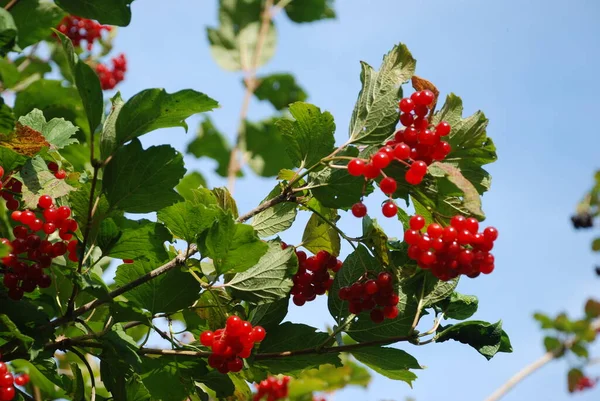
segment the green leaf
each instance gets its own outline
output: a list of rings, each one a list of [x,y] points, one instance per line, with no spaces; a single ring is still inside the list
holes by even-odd
[[[173,189],[185,173],[182,155],[170,146],[166,145],[150,147],[144,151],[139,140],[134,139],[131,143],[118,149],[104,171],[103,184],[103,190],[112,208],[119,209],[132,213],[146,213],[159,210],[182,199]]]
[[[562,348],[562,342],[555,337],[546,336],[545,338],[544,336],[544,345],[547,352],[552,352],[558,350]]]
[[[478,310],[478,298],[475,296],[461,294],[454,291],[448,300],[442,301],[441,306],[444,312],[445,317],[457,320],[465,320],[472,316]]]
[[[591,246],[593,251],[597,252],[600,251],[600,238],[597,238],[593,240]]]
[[[311,348],[315,347],[327,341],[329,335],[307,325],[286,322],[275,328],[272,328],[260,346],[260,353],[267,353],[289,351]],[[265,368],[272,374],[288,374],[293,375],[305,369],[319,367],[320,365],[329,364],[336,366],[341,366],[341,362],[338,355],[334,353],[323,354],[301,355],[283,358],[264,359],[256,360],[255,365]]]
[[[287,315],[288,312],[289,296],[272,302],[261,302],[251,309],[248,320],[253,326],[259,325],[268,330],[272,327],[279,325]]]
[[[175,237],[185,240],[189,244],[197,242],[198,236],[211,227],[216,220],[219,213],[217,207],[209,207],[194,201],[187,200],[187,201],[178,203],[163,209],[158,212],[157,216],[159,221],[163,222]]]
[[[85,385],[82,373],[77,363],[70,363],[70,367],[73,374],[74,379],[72,383],[72,387],[70,390],[72,401],[85,401]]]
[[[573,368],[569,370],[567,378],[568,378],[568,389],[570,393],[572,393],[576,391],[577,387],[577,385],[581,379],[585,377],[584,373],[579,369]]]
[[[310,167],[317,163],[323,158],[332,153],[335,140],[334,139],[335,125],[333,117],[329,112],[322,112],[318,107],[307,103],[297,102],[289,105],[289,111],[295,120],[282,119],[277,122],[277,126],[281,131],[287,146],[287,151],[295,167]]]
[[[111,109],[103,125],[102,131],[100,135],[100,147],[102,158],[108,158],[116,146],[116,122],[123,105],[125,104],[119,92],[111,99]]]
[[[290,202],[284,202],[275,205],[254,216],[251,224],[256,231],[259,237],[268,237],[286,230],[291,227],[297,215],[297,204]],[[263,202],[273,198],[281,194],[281,188],[277,185],[271,192],[263,201]]]
[[[96,72],[87,64],[81,61],[77,55],[70,39],[62,33],[55,30],[54,33],[60,38],[70,69],[75,81],[76,86],[87,116],[90,132],[94,133],[102,118],[103,112],[103,96],[99,78]]]
[[[137,371],[141,368],[142,360],[138,352],[138,346],[135,340],[124,331],[122,324],[116,323],[108,332],[100,337],[100,341],[105,345],[113,348],[115,352],[119,355],[121,360]]]
[[[415,358],[404,351],[398,349],[387,347],[378,347],[374,346],[355,350],[351,352],[355,358],[377,372],[391,379],[404,381],[412,387],[412,381],[416,379],[416,375],[408,369],[421,369],[421,367]]]
[[[447,121],[453,127],[447,140],[452,148],[452,152],[445,158],[444,163],[453,165],[459,169],[464,177],[472,183],[481,195],[491,187],[491,177],[487,171],[482,168],[483,165],[494,162],[497,158],[495,146],[491,138],[487,137],[486,131],[488,120],[480,110],[468,118],[462,118],[463,107],[462,100],[454,94],[449,94],[441,110],[434,115],[431,123],[436,124],[440,121]]]
[[[219,28],[207,28],[207,34],[210,44],[211,54],[220,67],[229,71],[238,71],[245,68],[257,68],[267,63],[274,54],[277,38],[275,27],[273,23],[270,24],[263,41],[260,57],[255,53],[257,45],[261,23],[262,3],[254,0],[221,0],[219,4]]]
[[[198,158],[207,157],[214,159],[218,164],[216,171],[220,176],[225,177],[227,176],[231,150],[229,145],[223,134],[216,129],[209,117],[206,117],[199,126],[197,137],[188,145],[187,152]]]
[[[282,110],[286,108],[291,104],[297,102],[303,102],[307,99],[307,95],[303,88],[298,85],[293,75],[286,73],[279,73],[257,78],[258,84],[253,94],[260,100],[267,100],[278,110]]]
[[[570,350],[576,355],[582,358],[589,358],[589,353],[585,345],[581,342],[576,342],[571,346]]]
[[[245,121],[245,129],[246,149],[250,157],[247,163],[257,175],[268,177],[276,176],[282,168],[292,168],[293,164],[286,151],[286,141],[278,128],[277,128],[275,119],[271,119],[256,123]]]
[[[129,25],[131,18],[131,14],[130,5],[133,0],[104,0],[101,2],[94,0],[55,0],[58,6],[70,14],[79,16],[90,19],[94,19],[103,24],[123,26]]]
[[[502,329],[502,321],[493,324],[481,321],[467,321],[456,324],[438,328],[438,333],[435,338],[436,343],[443,342],[449,340],[454,340],[471,346],[476,349],[479,353],[489,360],[498,352],[512,352],[512,348],[508,350],[501,346],[503,341],[503,335],[506,335]]]
[[[266,253],[268,248],[267,244],[260,240],[251,226],[243,224],[239,224],[234,221],[231,215],[223,213],[209,230],[206,236],[203,246],[202,255],[212,258],[215,268],[220,275],[226,272],[242,272],[255,265],[262,256]]]
[[[197,315],[201,318],[205,320],[210,330],[215,330],[224,327],[226,321],[226,317],[222,310],[222,305],[226,305],[232,302],[231,296],[221,289],[214,289],[210,291],[204,291],[195,306]]]
[[[462,175],[461,171],[456,167],[447,163],[436,162],[429,166],[429,169],[439,169],[443,171],[448,180],[463,192],[462,201],[462,205],[469,213],[469,215],[477,217],[481,219],[486,218],[481,208],[481,199],[474,185]]]
[[[386,266],[390,265],[390,260],[388,248],[388,237],[375,219],[371,219],[368,215],[363,218],[363,238],[365,238],[364,243],[370,250],[380,263]]]
[[[150,313],[144,311],[128,302],[118,301],[113,301],[109,306],[111,315],[115,323],[122,322],[129,322],[136,321],[145,322],[150,325],[152,317]]]
[[[540,313],[535,313],[534,315],[534,319],[541,323],[541,328],[544,329],[550,329],[554,328],[554,321],[548,316],[544,314]]]
[[[296,272],[298,267],[298,261],[293,248],[282,249],[279,241],[271,241],[268,246],[268,251],[260,259],[257,264],[244,272],[236,274],[230,281],[225,284],[231,291],[235,298],[257,303],[259,302],[272,301],[287,297],[293,285],[291,278]]]
[[[15,116],[19,117],[27,114],[35,108],[40,109],[48,121],[54,118],[63,118],[71,122],[78,127],[87,129],[88,124],[83,106],[79,97],[76,89],[72,87],[64,87],[61,80],[49,80],[41,79],[32,83],[23,90],[18,92],[15,100],[14,109]]]
[[[398,44],[384,58],[379,71],[375,71],[372,67],[365,62],[361,62],[361,77],[362,88],[360,92],[351,118],[349,136],[354,143],[365,144],[379,144],[393,134],[399,117],[397,106],[402,93],[401,84],[411,78],[415,70],[416,62],[404,44]]]
[[[233,395],[236,390],[236,387],[233,382],[231,378],[227,375],[222,374],[215,369],[202,377],[196,380],[204,384],[215,392],[218,399],[223,399]]]
[[[340,237],[337,231],[317,214],[313,213],[308,222],[304,231],[302,239],[303,246],[315,255],[322,250],[327,252],[335,256],[339,255],[341,246],[340,241]],[[327,217],[329,221],[334,223],[338,217],[335,210],[329,210]]]
[[[153,314],[161,312],[166,313],[170,313],[178,311],[193,304],[198,299],[198,295],[200,291],[200,286],[189,274],[184,272],[179,269],[174,269],[157,277],[152,280],[129,291],[125,295],[128,300],[138,306],[149,311]],[[143,259],[138,259],[132,264],[124,264],[118,267],[115,279],[115,283],[119,286],[123,286],[158,267],[161,264]]]
[[[18,50],[16,42],[17,32],[17,28],[13,17],[10,12],[0,7],[0,56],[4,57],[7,53],[13,50]]]
[[[184,176],[176,187],[177,192],[186,200],[194,200],[193,190],[203,187],[208,187],[205,179],[200,172],[193,171],[189,173]]]
[[[57,180],[53,173],[50,172],[45,162],[39,155],[28,160],[16,176],[23,184],[22,191],[22,197],[23,207],[31,209],[36,209],[39,198],[42,194],[48,195],[55,199],[66,195],[75,189],[63,180]]]
[[[585,313],[587,318],[591,319],[596,318],[600,316],[600,302],[596,301],[592,299],[590,299],[586,302],[585,307]]]
[[[28,160],[27,158],[19,154],[8,148],[4,147],[0,147],[0,162],[6,172],[12,171],[25,164]]]
[[[12,88],[15,84],[19,82],[20,74],[15,63],[11,62],[6,59],[0,59],[0,79],[5,89]]]
[[[112,220],[118,228],[118,240],[109,249],[101,248],[104,255],[122,259],[132,259],[143,258],[159,260],[166,260],[168,257],[164,244],[167,241],[171,242],[173,238],[164,226],[146,219],[135,220],[131,220],[124,217],[115,217],[107,221]]]
[[[232,195],[226,187],[218,187],[211,190],[217,202],[217,204],[223,211],[228,212],[236,219],[240,216],[239,215],[236,202]]]
[[[4,100],[0,96],[0,133],[8,133],[13,131],[15,127],[15,117],[13,111],[9,106],[5,104]]]
[[[18,32],[18,45],[23,49],[29,46],[49,37],[51,33],[51,29],[57,26],[64,15],[64,12],[53,4],[46,2],[40,2],[40,0],[19,0],[10,11],[14,19]]]
[[[115,127],[116,132],[115,141],[115,147],[156,129],[174,127],[183,127],[187,133],[188,127],[185,120],[192,115],[212,110],[218,106],[217,102],[203,93],[192,90],[184,90],[171,94],[167,93],[164,89],[148,89],[138,93],[125,103],[118,114]]]
[[[38,387],[44,395],[50,399],[64,398],[66,395],[65,391],[61,388],[64,384],[57,372],[57,366],[54,359],[48,358],[50,359],[37,359],[32,362],[20,359],[14,360],[11,361],[11,366],[19,372],[26,372],[29,374],[32,384]]]
[[[167,401],[181,401],[189,395],[194,387],[194,380],[205,376],[208,372],[205,362],[199,359],[192,359],[184,357],[170,356],[162,356],[159,358],[149,358],[147,357],[143,359],[143,372],[141,376],[144,384],[152,396],[152,399]]]
[[[26,349],[30,348],[34,341],[32,337],[26,335],[21,332],[16,324],[4,313],[0,313],[0,338],[6,341],[12,340],[17,342],[22,348]]]
[[[41,110],[35,109],[26,115],[19,118],[20,123],[33,129],[41,133],[44,137],[51,145],[51,149],[61,149],[74,143],[78,143],[77,139],[73,137],[79,129],[70,122],[62,118],[55,118],[48,122],[47,122]]]
[[[307,0],[303,1],[293,1],[285,7],[285,11],[288,17],[293,21],[297,23],[302,23],[311,22],[324,19],[331,19],[337,17],[333,8],[333,0]]]
[[[150,401],[152,397],[148,390],[143,383],[141,379],[138,375],[134,375],[132,380],[126,384],[126,395],[125,400],[130,401]]]

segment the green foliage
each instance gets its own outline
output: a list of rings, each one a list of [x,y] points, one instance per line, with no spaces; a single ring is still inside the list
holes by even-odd
[[[158,277],[127,292],[127,299],[135,305],[139,307],[147,310],[154,314],[158,312],[175,312],[186,307],[190,306],[198,299],[198,295],[200,291],[200,286],[189,274],[179,269],[176,269]],[[116,274],[115,281],[117,285],[122,286],[148,273],[161,265],[157,261],[139,258],[132,264],[123,264],[118,267]]]
[[[512,352],[512,347],[507,335],[502,329],[502,322],[500,321],[494,324],[480,321],[468,321],[439,328],[436,337],[436,342],[440,343],[449,340],[455,340],[469,345],[474,348],[489,361],[497,352]]]
[[[157,215],[158,219],[163,222],[176,238],[182,239],[189,243],[196,243],[198,236],[211,227],[216,220],[218,215],[218,208],[214,205],[205,205],[196,201],[188,200],[184,202],[180,202],[159,211]]]
[[[19,118],[18,122],[25,126],[27,126],[41,133],[44,137],[46,141],[50,143],[52,150],[61,149],[78,141],[74,136],[79,129],[71,123],[61,118],[55,118],[47,122],[42,112],[38,109],[34,109],[28,114]]]
[[[276,125],[276,120],[271,119],[256,123],[245,121],[246,150],[249,156],[248,164],[256,174],[265,177],[276,176],[282,168],[292,168],[293,164],[286,150],[286,140]]]
[[[335,18],[336,15],[332,5],[333,0],[309,0],[307,1],[293,1],[285,7],[285,11],[288,17],[293,21],[297,23],[302,23],[311,22],[323,19],[328,19]]]
[[[386,347],[366,347],[352,351],[352,355],[359,361],[363,363],[377,372],[391,379],[404,381],[412,386],[412,381],[416,380],[416,375],[408,369],[420,369],[421,367],[414,357],[402,350]]]
[[[439,305],[446,317],[457,320],[465,320],[472,316],[478,310],[478,299],[476,296],[460,294],[454,291],[450,297],[440,302]]]
[[[20,48],[24,48],[49,37],[50,33],[50,29],[58,25],[65,13],[53,4],[36,0],[21,0],[14,5],[10,12],[15,22],[18,33],[18,38],[17,42]]]
[[[405,45],[401,44],[394,47],[384,58],[379,71],[375,71],[372,67],[365,62],[361,62],[361,76],[362,88],[360,92],[351,118],[349,135],[352,142],[360,144],[372,144],[381,143],[393,133],[398,120],[397,104],[402,94],[400,85],[411,78],[415,70],[416,62]]]
[[[154,146],[144,150],[139,140],[135,139],[130,144],[120,147],[114,154],[112,159],[105,169],[103,180],[103,190],[112,209],[119,209],[133,213],[145,213],[164,208],[182,199],[173,189],[185,173],[182,155],[168,145]]]
[[[36,156],[25,163],[17,176],[23,184],[22,191],[22,200],[25,207],[35,209],[37,205],[40,196],[43,194],[49,195],[54,198],[58,198],[66,195],[75,189],[63,180],[57,180],[54,176],[48,169],[44,160],[40,157]]]
[[[169,258],[164,246],[165,241],[172,241],[172,237],[164,226],[146,219],[132,220],[122,217],[114,217],[103,221],[101,227],[112,226],[111,222],[114,223],[114,229],[109,233],[101,231],[98,240],[100,244],[105,243],[112,244],[109,246],[101,247],[104,255],[122,259],[128,259],[147,258],[160,261]]]
[[[100,23],[113,25],[124,26],[130,25],[131,15],[130,5],[134,0],[106,0],[99,2],[92,0],[54,0],[59,7],[71,14],[86,18],[98,20]]]
[[[13,16],[7,11],[3,9],[0,9],[0,56],[4,57],[8,52],[14,50],[18,50],[17,41],[17,28]]]
[[[265,100],[271,103],[274,108],[278,110],[282,110],[286,108],[291,104],[297,102],[304,102],[308,97],[305,91],[297,84],[293,75],[284,73],[274,74],[258,78],[258,84],[253,94],[260,100]]]
[[[296,256],[292,248],[282,250],[280,242],[274,241],[269,243],[269,249],[261,258],[257,264],[244,272],[236,274],[225,286],[233,292],[234,298],[254,302],[276,301],[287,296],[293,285],[291,277],[296,271],[298,263]]]
[[[313,213],[305,228],[302,239],[303,246],[314,254],[316,254],[322,250],[327,252],[335,256],[339,255],[341,246],[339,234],[332,226],[338,217],[335,210],[326,210],[327,215],[320,215]]]
[[[290,202],[284,202],[257,214],[252,221],[252,225],[256,231],[259,237],[268,237],[286,230],[291,227],[295,220],[297,215],[297,205]],[[264,201],[266,201],[280,195],[281,191],[278,185],[267,197]]]

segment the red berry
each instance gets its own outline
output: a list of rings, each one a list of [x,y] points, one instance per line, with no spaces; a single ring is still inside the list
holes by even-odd
[[[369,163],[365,165],[364,175],[366,179],[373,179],[377,177],[381,172],[380,168],[377,167],[372,164],[373,163]]]
[[[43,215],[46,222],[53,222],[57,220],[58,218],[58,209],[52,208],[48,208],[43,211]]]
[[[442,236],[444,231],[444,228],[440,225],[436,223],[435,223],[428,225],[427,231],[428,235],[433,238],[437,238]]]
[[[425,145],[433,145],[435,144],[437,139],[438,139],[434,133],[430,130],[427,129],[419,132],[419,143]]]
[[[36,218],[36,216],[32,211],[26,210],[27,211],[23,211],[21,215],[21,222],[26,225],[31,225]]]
[[[409,221],[409,225],[412,230],[416,230],[418,231],[424,228],[425,224],[425,220],[423,216],[417,215],[415,215],[411,217]]]
[[[464,225],[466,221],[466,219],[465,217],[460,215],[453,216],[450,222],[450,225],[458,230],[460,230],[464,228]]]
[[[0,361],[0,376],[1,376],[5,375],[8,371],[7,365],[3,362]]]
[[[397,184],[395,180],[393,178],[389,177],[385,177],[380,183],[380,189],[381,189],[383,193],[388,195],[393,193],[395,192],[397,188]]]
[[[132,259],[123,259],[123,263],[126,264],[133,264],[134,262],[134,260]]]
[[[404,131],[404,136],[403,134],[404,141],[408,144],[413,144],[413,145],[417,142],[418,138],[418,131],[416,128],[412,127],[407,127]]]
[[[431,156],[434,160],[441,160],[445,159],[447,155],[451,152],[451,147],[449,143],[444,141],[440,141],[436,146]]]
[[[213,344],[214,334],[212,331],[205,331],[201,333],[200,340],[201,344],[207,347],[209,347]]]
[[[21,217],[22,213],[21,211],[13,211],[11,214],[11,219],[17,222],[20,222]]]
[[[480,272],[484,274],[488,274],[492,273],[495,267],[494,264],[482,264],[480,270]]]
[[[226,322],[226,329],[227,333],[232,335],[235,336],[238,334],[238,331],[241,327],[242,321],[239,317],[234,315],[229,317],[228,318]]]
[[[479,227],[479,222],[474,218],[471,217],[466,219],[464,224],[464,228],[469,231],[473,234],[477,234]]]
[[[365,162],[360,159],[354,159],[349,162],[347,167],[348,169],[348,173],[353,176],[360,176],[364,174],[365,170]]]
[[[53,200],[50,196],[46,195],[42,195],[39,199],[38,202],[38,206],[43,209],[46,209],[52,206],[53,202]]]
[[[406,127],[410,126],[413,123],[414,119],[413,115],[409,113],[404,113],[400,115],[400,122]]]
[[[415,105],[414,101],[412,99],[408,98],[403,98],[399,103],[399,107],[402,112],[405,113],[409,113],[414,109]]]
[[[4,175],[4,170],[2,166],[0,166],[0,177],[1,179]]]
[[[385,318],[383,311],[379,309],[373,309],[370,313],[370,318],[372,322],[377,323],[382,323]]]
[[[28,374],[24,373],[15,378],[15,384],[21,386],[23,386],[27,384],[30,380],[30,378]]]
[[[71,209],[67,206],[60,206],[57,211],[57,218],[60,219],[66,219],[70,217],[71,213]]]
[[[422,125],[424,123],[420,122],[425,120],[424,118],[427,114],[429,110],[428,110],[427,106],[421,105],[416,105],[415,108],[414,112],[417,117],[421,119],[415,120],[414,124],[416,128],[424,129]]]
[[[370,295],[373,295],[378,292],[379,287],[378,286],[377,282],[374,280],[368,280],[365,284],[365,292]]]
[[[378,274],[377,280],[377,284],[379,288],[391,288],[392,280],[393,280],[392,275],[386,272],[382,272]]]
[[[260,326],[255,326],[252,330],[251,334],[251,338],[252,338],[254,342],[258,343],[264,340],[265,336],[266,336],[266,332],[264,328]]]
[[[498,237],[498,230],[494,227],[491,226],[484,229],[483,233],[484,237],[487,241],[491,241],[491,242],[495,241]]]
[[[394,157],[400,160],[405,160],[409,158],[410,156],[410,147],[404,143],[402,142],[397,145],[394,149]]]
[[[66,172],[63,170],[59,170],[54,174],[56,179],[62,179],[66,178]]]
[[[389,319],[393,319],[397,317],[399,313],[397,306],[393,305],[389,306],[385,306],[383,310],[383,311],[385,318]]]
[[[390,164],[391,160],[390,156],[385,152],[384,152],[378,151],[380,152],[375,153],[372,157],[371,163],[378,169],[382,169],[386,168]]]
[[[382,214],[386,217],[390,218],[395,216],[397,215],[397,211],[398,209],[395,203],[391,201],[388,201],[383,204],[382,209]]]
[[[470,243],[472,239],[473,235],[468,230],[464,229],[458,231],[458,235],[457,237],[458,243],[462,245],[466,245]]]
[[[55,232],[57,228],[55,224],[53,223],[45,223],[43,226],[43,230],[45,234],[49,235]]]
[[[419,176],[423,176],[426,174],[427,170],[427,164],[422,161],[418,160],[412,163],[409,171],[411,171],[415,174]]]
[[[405,178],[406,182],[412,185],[416,185],[420,184],[423,180],[423,176],[414,173],[412,170],[408,170],[405,174]]]
[[[0,387],[5,387],[12,386],[14,381],[14,378],[12,374],[10,373],[5,373],[4,375],[0,376]]]
[[[294,295],[292,299],[293,303],[297,306],[302,306],[306,303],[306,299],[303,297],[299,295]]]
[[[364,217],[367,213],[367,208],[362,202],[358,202],[353,205],[351,210],[353,215],[358,218],[360,218]]]
[[[418,99],[420,104],[427,106],[431,104],[434,100],[435,98],[435,94],[430,90],[426,89],[426,90],[421,91],[421,95]]]
[[[404,236],[404,241],[410,245],[415,245],[420,241],[421,237],[419,231],[411,229],[405,231]]]
[[[16,393],[15,387],[13,386],[9,386],[5,387],[0,387],[0,401],[11,401],[15,397]]]
[[[427,235],[423,235],[419,241],[418,246],[421,250],[426,251],[430,249],[432,245],[433,242],[431,238]]]
[[[451,126],[447,122],[443,121],[436,126],[436,133],[440,136],[445,136],[449,134],[451,130]]]
[[[231,360],[227,363],[227,367],[230,372],[238,372],[242,370],[243,366],[243,362],[241,358],[236,358],[232,360]]]

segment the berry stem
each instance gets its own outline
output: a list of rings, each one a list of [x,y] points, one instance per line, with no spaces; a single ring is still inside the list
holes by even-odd
[[[423,279],[423,284],[421,290],[417,307],[415,314],[415,316],[412,324],[411,327],[410,333],[414,333],[415,330],[419,322],[421,315],[421,313],[423,306],[424,293],[426,284],[426,276],[424,276]]]
[[[336,329],[332,331],[327,340],[322,343],[314,349],[318,352],[324,347],[333,339],[340,333],[348,328],[351,324],[356,316],[355,314],[349,314],[345,319]]]
[[[10,11],[18,2],[20,0],[12,0],[4,6],[4,8],[6,11]]]

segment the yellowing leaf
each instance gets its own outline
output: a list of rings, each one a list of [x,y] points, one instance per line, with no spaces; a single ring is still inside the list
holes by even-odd
[[[41,151],[45,147],[50,147],[50,145],[41,133],[29,127],[25,126],[18,122],[16,124],[16,129],[15,133],[6,138],[0,139],[0,146],[8,148],[20,154],[27,156],[33,156]]]

